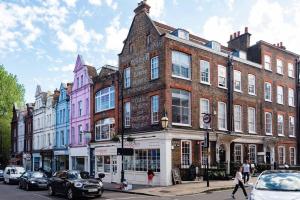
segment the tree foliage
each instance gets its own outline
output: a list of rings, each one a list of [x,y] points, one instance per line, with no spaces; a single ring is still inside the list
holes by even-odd
[[[24,98],[25,90],[23,85],[19,83],[16,76],[6,71],[3,65],[0,65],[0,137],[1,137],[3,141],[2,148],[2,156],[7,159],[8,159],[9,152],[10,148],[10,133],[12,114],[12,109],[14,104],[19,105],[23,105],[24,103]]]

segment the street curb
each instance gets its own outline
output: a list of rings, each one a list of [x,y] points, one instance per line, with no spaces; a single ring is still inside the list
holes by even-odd
[[[127,191],[118,190],[114,189],[105,189],[104,187],[104,191],[116,192],[123,193],[134,194],[141,195],[150,196],[154,196],[159,197],[159,195],[156,195],[139,192]]]

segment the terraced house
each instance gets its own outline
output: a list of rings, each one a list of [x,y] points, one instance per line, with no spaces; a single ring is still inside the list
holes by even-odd
[[[69,154],[68,150],[69,144],[69,134],[70,126],[69,122],[70,116],[70,95],[72,87],[72,83],[66,83],[68,84],[61,83],[59,92],[59,96],[56,106],[55,104],[56,116],[55,136],[54,157],[55,165],[54,167],[55,171],[60,170],[69,169]]]
[[[234,163],[240,163],[248,159],[252,163],[273,166],[275,161],[280,167],[284,164],[294,165],[298,162],[297,157],[297,136],[299,136],[298,113],[299,97],[298,99],[299,68],[298,55],[289,51],[280,43],[275,45],[262,41],[250,46],[251,35],[246,27],[244,33],[236,32],[231,36],[227,47],[215,41],[210,41],[192,34],[181,28],[176,28],[154,21],[149,16],[150,6],[143,0],[134,11],[135,15],[121,53],[119,55],[119,70],[122,75],[123,89],[123,98],[118,100],[123,109],[119,109],[119,119],[118,134],[125,133],[126,137],[130,136],[134,138],[134,142],[126,143],[124,147],[132,147],[134,151],[134,156],[126,156],[124,161],[125,177],[129,182],[145,184],[147,179],[147,170],[152,169],[156,175],[153,184],[160,185],[172,185],[172,169],[180,168],[182,179],[188,179],[191,165],[198,167],[200,174],[207,161],[212,168],[224,165],[228,174]],[[208,128],[210,135],[209,151],[207,155],[204,143],[206,129],[202,120],[205,113],[211,114],[212,120]],[[106,155],[97,167],[109,170],[114,170],[110,157]],[[117,159],[115,164],[115,175],[120,177],[121,169],[121,162]],[[110,150],[105,153],[112,156],[116,155],[117,145],[110,144]],[[168,129],[162,130],[162,119],[165,115],[168,119]]]
[[[72,89],[70,96],[71,115],[70,122],[70,128],[71,132],[69,140],[70,141],[69,156],[69,168],[71,169],[84,170],[90,172],[90,152],[87,146],[89,142],[86,137],[86,133],[90,131],[90,122],[91,118],[90,107],[90,95],[92,82],[92,78],[97,75],[96,69],[91,66],[85,65],[84,61],[80,55],[78,55],[75,66],[74,71],[74,79]]]

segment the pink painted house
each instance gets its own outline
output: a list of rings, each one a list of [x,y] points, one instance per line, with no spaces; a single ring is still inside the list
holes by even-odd
[[[86,65],[80,55],[78,55],[74,71],[74,78],[72,90],[70,97],[70,128],[71,132],[69,140],[70,141],[69,158],[69,168],[79,170],[90,171],[90,151],[88,147],[84,132],[90,131],[90,122],[91,118],[90,105],[90,92],[92,84],[92,78],[97,75],[96,69],[94,67]]]

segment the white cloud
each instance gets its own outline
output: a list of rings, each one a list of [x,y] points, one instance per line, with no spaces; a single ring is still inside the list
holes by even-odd
[[[111,50],[120,52],[123,46],[123,42],[127,36],[128,30],[127,28],[121,28],[120,25],[120,16],[118,16],[114,18],[110,24],[110,26],[106,27],[105,31],[106,33],[106,46],[105,44],[106,50]]]
[[[114,3],[113,0],[106,0],[106,4],[114,10],[116,10],[118,5],[115,1]]]
[[[165,1],[163,0],[148,0],[147,2],[151,7],[150,11],[150,15],[153,17],[158,18],[163,14],[164,10],[164,5]]]
[[[89,44],[93,43],[94,44],[99,44],[99,42],[103,39],[103,35],[99,33],[92,29],[91,30],[87,30],[83,21],[81,20],[77,20],[77,21],[70,25],[69,29],[65,32],[60,31],[56,34],[58,38],[60,43],[59,42],[58,46],[61,51],[73,52],[77,52],[78,50],[83,51],[87,51],[88,49]]]
[[[64,0],[65,3],[70,7],[75,7],[76,5],[77,0]]]
[[[232,11],[234,6],[235,0],[226,0],[228,6],[231,11]]]
[[[210,40],[215,40],[223,44],[224,45],[226,45],[228,40],[229,40],[229,36],[233,31],[233,27],[231,18],[221,17],[217,16],[213,16],[206,21],[203,27],[203,34],[204,38],[206,38]]]
[[[74,64],[69,64],[64,66],[58,67],[50,67],[48,70],[48,71],[53,72],[72,72],[74,69]]]
[[[102,4],[101,0],[89,0],[89,3],[92,5],[99,6],[103,5]]]

